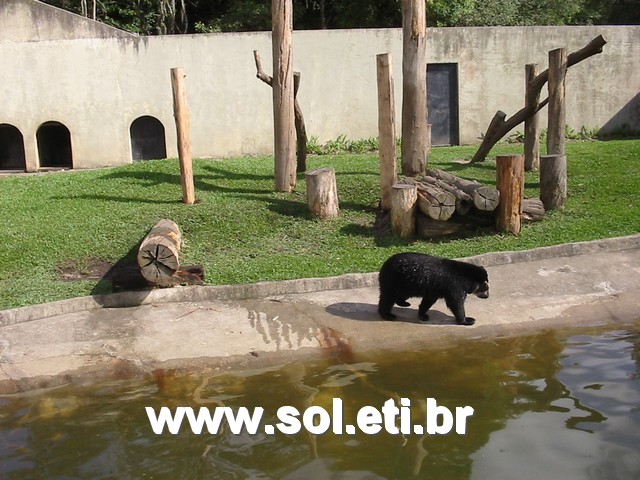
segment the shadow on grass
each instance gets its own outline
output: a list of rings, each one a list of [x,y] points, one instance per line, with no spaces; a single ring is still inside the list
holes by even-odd
[[[138,242],[122,257],[117,261],[113,265],[98,281],[90,293],[96,302],[103,307],[130,306],[140,305],[149,294],[151,290],[148,286],[138,267],[136,259],[140,243]],[[122,292],[128,292],[126,299],[120,299],[114,303],[114,299],[108,296],[109,294]]]

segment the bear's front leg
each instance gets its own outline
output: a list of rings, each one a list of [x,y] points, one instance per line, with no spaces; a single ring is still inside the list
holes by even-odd
[[[453,314],[455,318],[457,323],[461,325],[465,325],[469,326],[475,324],[475,319],[471,317],[466,317],[465,313],[464,304],[465,299],[467,295],[459,295],[455,296],[450,296],[445,299],[447,306]]]
[[[418,310],[418,317],[421,322],[427,322],[429,319],[428,311],[438,299],[438,297],[428,293],[424,295]]]

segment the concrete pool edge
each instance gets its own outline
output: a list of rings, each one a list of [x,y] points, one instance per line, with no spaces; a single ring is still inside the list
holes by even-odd
[[[102,295],[80,297],[5,310],[0,310],[0,327],[60,315],[101,308],[123,308],[143,305],[179,302],[236,300],[267,297],[285,294],[308,293],[329,290],[350,289],[377,285],[377,272],[357,274],[347,274],[329,277],[308,278],[232,285],[198,286],[185,286],[139,291],[132,291]],[[464,258],[465,261],[480,264],[486,267],[579,255],[640,249],[640,234],[626,236],[570,243],[519,251],[492,252]]]
[[[184,296],[195,289],[189,287],[174,289],[157,302],[145,296],[143,304],[110,309],[94,302],[91,308],[80,309],[83,300],[61,302],[70,310],[62,313],[59,305],[42,318],[24,317],[21,321],[0,325],[0,395],[68,384],[81,384],[117,379],[163,375],[167,372],[220,372],[228,369],[257,368],[328,355],[347,363],[352,356],[382,351],[441,347],[466,339],[483,339],[524,334],[540,329],[578,325],[629,324],[640,320],[640,234],[606,241],[586,242],[513,253],[489,254],[468,259],[486,264],[491,278],[491,299],[482,300],[470,295],[467,301],[467,313],[479,321],[472,327],[457,326],[442,301],[430,311],[431,320],[426,324],[417,323],[416,302],[410,308],[396,308],[398,322],[381,321],[377,313],[377,274],[351,275],[321,279],[264,283],[250,290],[212,287],[198,287],[200,293]],[[245,296],[258,291],[264,296]]]

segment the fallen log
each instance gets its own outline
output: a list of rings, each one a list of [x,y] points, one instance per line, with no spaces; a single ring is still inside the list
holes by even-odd
[[[458,189],[464,192],[472,198],[474,207],[482,211],[492,211],[496,209],[499,203],[500,197],[498,190],[494,188],[482,185],[478,182],[461,178],[448,172],[437,169],[431,169],[427,171],[427,175],[452,185]]]
[[[435,220],[445,221],[449,219],[455,211],[455,197],[451,193],[436,186],[421,182],[412,177],[408,177],[402,180],[402,183],[416,186],[418,198],[417,196],[418,209],[427,216]]]
[[[179,259],[179,251],[181,247],[181,233],[176,223],[170,220],[165,219],[161,219],[152,227],[148,234],[143,240],[140,245],[137,256],[137,262],[143,277],[153,284],[163,286],[172,284],[171,278],[178,269],[180,264]]]
[[[422,214],[418,214],[416,220],[416,233],[420,238],[427,239],[435,239],[456,234],[460,232],[464,226],[459,223],[450,221],[443,221],[435,220]]]
[[[531,222],[540,221],[544,219],[545,215],[545,209],[542,200],[538,198],[524,198],[522,201],[522,213],[521,217],[523,222]]]
[[[455,186],[433,177],[425,176],[419,179],[420,182],[434,185],[452,194],[455,199],[455,209],[457,214],[465,215],[469,212],[473,205],[473,198],[469,195]]]

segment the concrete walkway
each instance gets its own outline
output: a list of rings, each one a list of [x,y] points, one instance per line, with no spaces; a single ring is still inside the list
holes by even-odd
[[[488,267],[491,289],[491,298],[484,300],[471,296],[466,300],[467,314],[478,320],[473,327],[458,326],[442,301],[436,302],[427,325],[417,322],[417,298],[409,308],[393,307],[399,318],[394,323],[381,320],[377,313],[377,274],[349,275],[324,279],[306,279],[238,286],[184,287],[75,299],[0,312],[0,394],[33,388],[111,378],[124,378],[172,369],[191,371],[214,368],[258,367],[310,355],[337,355],[349,359],[373,350],[417,348],[428,345],[442,345],[464,338],[513,334],[542,327],[581,324],[628,323],[640,320],[640,235],[619,238],[554,246],[521,252],[493,253],[467,259]]]

